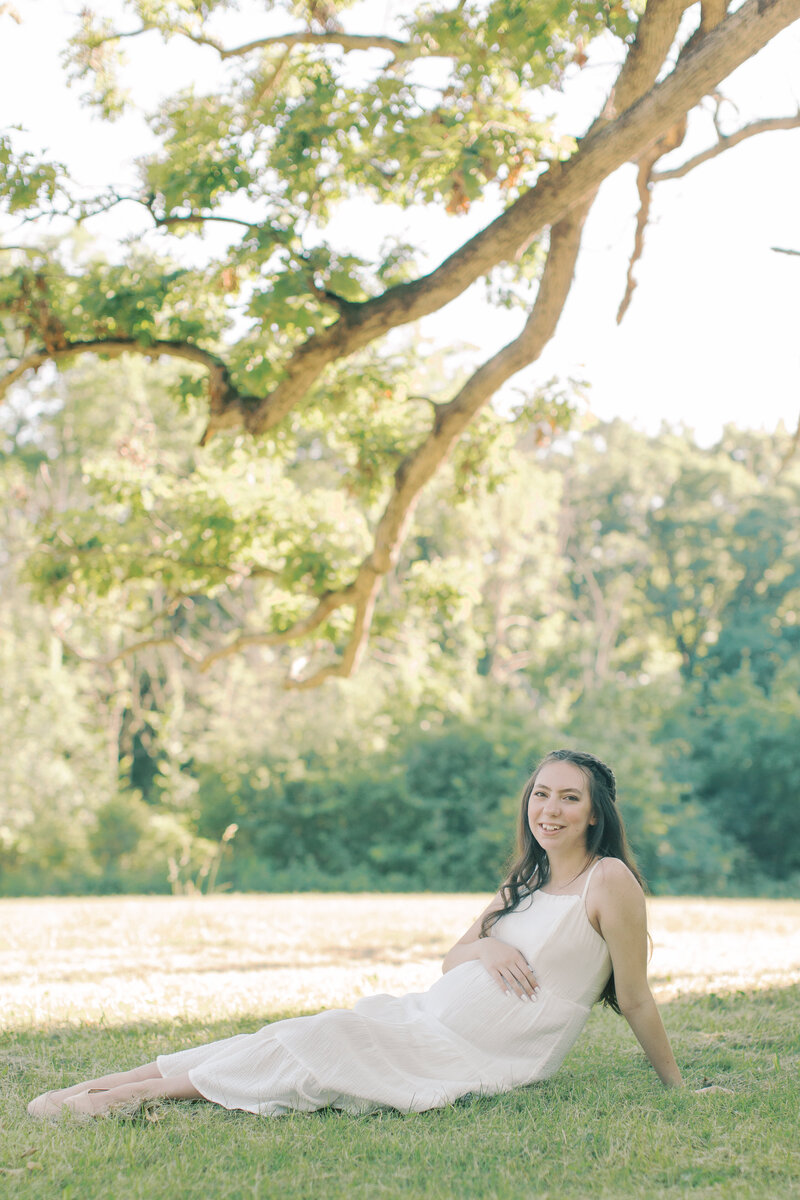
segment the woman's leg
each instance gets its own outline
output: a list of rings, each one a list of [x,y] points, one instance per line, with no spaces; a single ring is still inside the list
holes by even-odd
[[[70,1087],[45,1093],[33,1100],[28,1106],[28,1113],[32,1116],[48,1116],[56,1114],[66,1099],[89,1090],[107,1090],[147,1080],[157,1080],[162,1078],[156,1062],[154,1061],[128,1071],[115,1073],[79,1083]]]
[[[205,1099],[192,1084],[187,1073],[178,1076],[151,1078],[128,1082],[108,1089],[98,1089],[92,1088],[74,1095],[64,1101],[63,1107],[74,1113],[95,1116],[103,1115],[118,1106],[134,1102],[140,1103],[157,1098],[200,1100]]]

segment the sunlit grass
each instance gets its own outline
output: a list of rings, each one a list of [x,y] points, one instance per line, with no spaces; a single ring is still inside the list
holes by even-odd
[[[350,1005],[359,996],[377,991],[402,992],[427,988],[439,974],[442,955],[479,913],[485,898],[471,895],[302,896],[127,897],[0,901],[0,1019],[6,1028],[169,1019],[201,1020],[261,1016],[268,1020],[281,1011]],[[650,900],[650,925],[654,943],[650,975],[657,997],[663,1000],[687,993],[773,987],[800,981],[800,902],[662,898]]]
[[[549,1083],[434,1113],[355,1119],[331,1112],[272,1121],[204,1105],[170,1104],[131,1120],[37,1125],[26,1119],[23,1102],[37,1091],[150,1059],[159,1051],[254,1029],[267,1020],[349,1003],[368,992],[420,990],[437,978],[443,953],[482,908],[482,896],[236,896],[0,901],[0,1071],[3,1087],[0,1133],[0,1195],[170,1200],[181,1196],[315,1198],[407,1197],[566,1200],[701,1197],[774,1199],[799,1194],[800,1158],[794,1131],[800,1100],[800,902],[656,899],[649,902],[654,949],[650,975],[687,1080],[696,1087],[706,1076],[733,1089],[733,1095],[701,1096],[662,1090],[623,1021],[599,1008],[561,1072]]]

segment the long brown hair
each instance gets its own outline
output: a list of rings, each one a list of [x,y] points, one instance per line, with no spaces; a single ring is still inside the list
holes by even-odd
[[[539,773],[550,762],[567,762],[579,768],[589,783],[592,812],[596,822],[587,829],[587,852],[592,857],[610,857],[619,859],[627,866],[644,890],[646,886],[628,843],[622,819],[616,805],[616,781],[612,769],[592,753],[568,749],[551,751],[540,761],[523,789],[517,831],[517,852],[510,865],[507,877],[500,889],[504,907],[490,913],[483,919],[480,936],[485,937],[500,917],[515,909],[523,897],[543,887],[550,880],[550,867],[547,853],[535,839],[528,821],[528,803]],[[613,973],[599,999],[615,1011],[620,1013]]]

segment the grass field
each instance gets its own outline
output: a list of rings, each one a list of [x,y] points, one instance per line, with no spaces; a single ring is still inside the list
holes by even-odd
[[[649,902],[654,946],[650,977],[690,1089],[662,1090],[623,1020],[599,1008],[558,1076],[544,1084],[430,1113],[352,1118],[331,1111],[270,1120],[202,1104],[175,1103],[152,1106],[135,1117],[37,1124],[25,1115],[25,1100],[45,1089],[154,1058],[154,1053],[257,1028],[267,1020],[348,1004],[367,992],[421,990],[438,976],[442,954],[480,910],[484,898],[472,896],[301,896],[0,900],[0,1196],[169,1200],[196,1195],[204,1200],[430,1198],[434,1200],[567,1200],[734,1197],[782,1200],[800,1196],[800,902],[656,899]],[[705,1078],[732,1088],[732,1094],[693,1094]]]

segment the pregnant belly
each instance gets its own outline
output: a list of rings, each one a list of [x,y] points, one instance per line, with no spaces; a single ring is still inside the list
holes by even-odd
[[[537,1059],[550,1054],[556,1044],[574,1042],[588,1015],[588,1009],[557,996],[544,986],[534,1000],[524,1001],[515,995],[505,993],[490,976],[481,963],[471,961],[459,965],[441,977],[422,997],[421,1008],[460,1037],[488,1054],[517,1059]]]
[[[510,1043],[517,1045],[521,1039],[524,1044],[529,1040],[539,999],[527,1003],[518,997],[504,992],[479,962],[471,961],[460,965],[445,974],[425,993],[422,1008],[445,1026],[466,1040],[491,1053],[508,1053]]]

